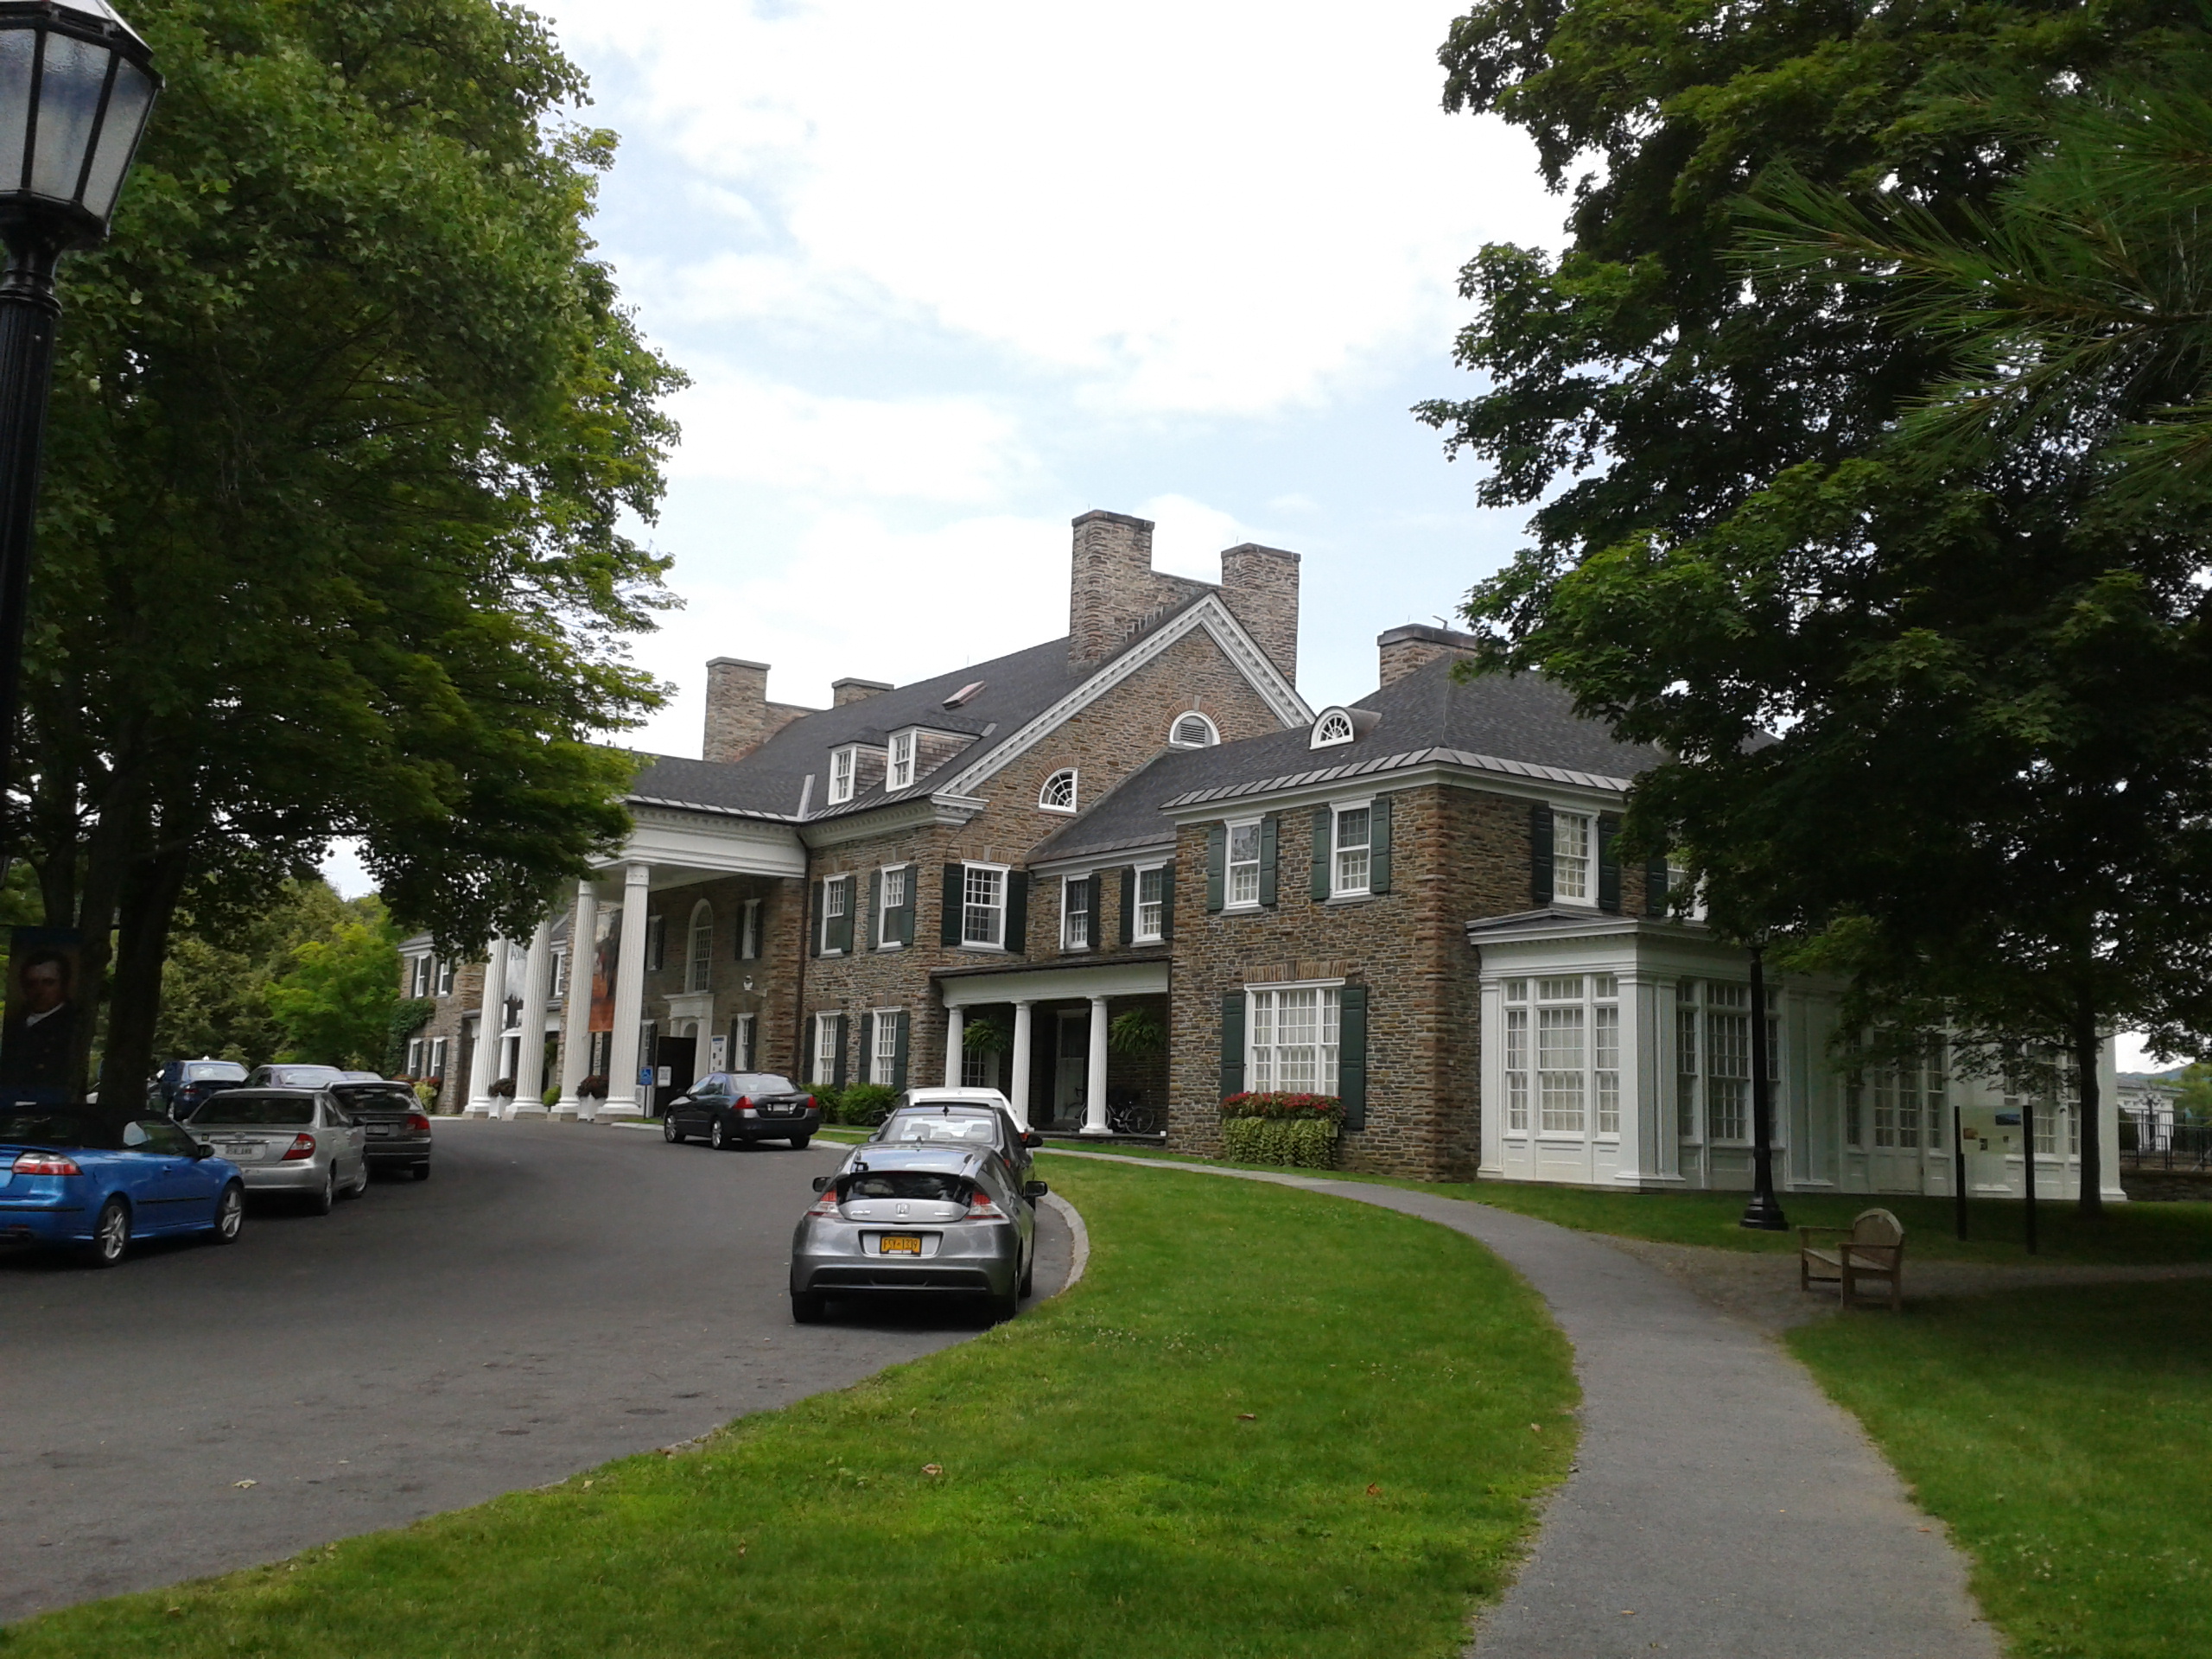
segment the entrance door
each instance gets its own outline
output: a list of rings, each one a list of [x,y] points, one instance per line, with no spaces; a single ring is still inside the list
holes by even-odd
[[[654,1050],[655,1079],[653,1095],[653,1115],[664,1115],[668,1101],[688,1090],[694,1079],[696,1043],[696,1037],[659,1037]]]
[[[1053,1096],[1053,1120],[1056,1124],[1081,1122],[1086,1104],[1090,1014],[1088,1009],[1060,1011],[1058,1017]]]

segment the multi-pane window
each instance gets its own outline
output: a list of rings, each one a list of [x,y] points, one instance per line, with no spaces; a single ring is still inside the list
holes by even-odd
[[[1751,1138],[1751,1025],[1748,985],[1738,982],[1683,981],[1677,988],[1676,1040],[1676,1109],[1678,1133],[1685,1139],[1704,1138],[1713,1141],[1745,1141]],[[1766,1035],[1768,1073],[1778,1103],[1781,1083],[1778,1016],[1769,1014]]]
[[[420,999],[429,995],[434,975],[434,958],[429,956],[419,956],[411,959],[410,997]]]
[[[1230,906],[1256,906],[1259,901],[1260,886],[1261,825],[1257,821],[1228,826],[1226,904]]]
[[[1535,1104],[1535,1128],[1546,1135],[1618,1135],[1620,1129],[1621,1053],[1618,977],[1614,975],[1592,973],[1503,981],[1503,1080],[1506,1128],[1514,1134],[1529,1130],[1532,1095]]]
[[[1595,1105],[1595,1132],[1600,1135],[1615,1135],[1620,1132],[1621,1044],[1617,976],[1611,975],[1592,975],[1592,1084]]]
[[[1918,1055],[1893,1064],[1866,1067],[1853,1075],[1846,1088],[1846,1141],[1861,1146],[1866,1109],[1870,1106],[1872,1146],[1878,1150],[1939,1149],[1944,1143],[1943,1126],[1948,1109],[1946,1103],[1947,1065],[1941,1039],[1929,1039]]]
[[[1529,1013],[1526,1005],[1528,981],[1514,979],[1504,982],[1505,1008],[1503,1038],[1504,1085],[1507,1132],[1525,1133],[1529,1127]]]
[[[832,943],[842,932],[840,925],[849,911],[851,878],[847,875],[825,880],[823,885],[823,909],[821,949],[824,954],[837,953],[842,948]]]
[[[896,915],[906,908],[909,899],[909,870],[906,866],[885,868],[880,874],[880,900],[876,925],[879,948],[887,950],[899,948],[903,945],[902,929],[894,925]]]
[[[428,1059],[428,1076],[442,1079],[445,1073],[449,1039],[442,1037],[432,1039]]]
[[[569,977],[571,953],[568,949],[554,951],[551,995],[556,1000],[566,997],[569,988]]]
[[[849,803],[854,797],[857,766],[857,750],[850,746],[832,751],[827,800],[832,804]]]
[[[887,753],[886,790],[894,791],[909,788],[913,782],[916,749],[916,734],[910,731],[894,734],[890,741]]]
[[[982,1089],[997,1087],[999,1079],[997,1071],[999,1055],[988,1050],[964,1050],[962,1057],[961,1085],[964,1088]]]
[[[1356,730],[1350,716],[1341,710],[1329,710],[1319,718],[1310,737],[1310,747],[1315,749],[1351,743],[1355,739]]]
[[[1678,1135],[1688,1140],[1697,1135],[1696,1100],[1701,1046],[1696,981],[1684,981],[1678,984],[1676,996],[1676,1107]]]
[[[1333,892],[1338,894],[1362,894],[1369,892],[1370,867],[1371,810],[1365,805],[1337,810],[1334,823],[1335,846]]]
[[[1088,949],[1091,942],[1092,919],[1090,910],[1091,886],[1090,877],[1067,877],[1063,882],[1063,948],[1070,950]]]
[[[1003,944],[1006,878],[1005,869],[969,864],[963,868],[963,944],[995,946]]]
[[[1583,1006],[1580,976],[1544,977],[1537,980],[1536,1062],[1540,1128],[1546,1133],[1580,1134],[1585,1129],[1586,1011]]]
[[[711,988],[713,934],[713,917],[710,905],[702,900],[694,906],[689,929],[685,990],[691,993],[702,992]]]
[[[1135,912],[1132,929],[1133,939],[1138,943],[1159,942],[1163,936],[1165,894],[1166,874],[1163,866],[1138,871],[1135,880]]]
[[[816,1015],[813,1081],[817,1084],[834,1084],[839,1053],[838,1034],[839,1016],[833,1014]]]
[[[899,1016],[896,1010],[878,1010],[874,1015],[868,1077],[871,1083],[888,1086],[895,1084]]]
[[[427,1045],[423,1039],[414,1039],[408,1043],[406,1057],[406,1074],[412,1078],[427,1075],[423,1069],[426,1058]]]
[[[739,958],[744,960],[756,959],[760,955],[760,934],[761,899],[751,899],[743,902],[737,939]]]
[[[435,994],[441,996],[451,995],[454,988],[455,964],[450,958],[438,959],[435,973]]]
[[[1340,991],[1335,987],[1254,989],[1249,992],[1248,1086],[1254,1090],[1334,1095],[1338,1091]]]
[[[731,1070],[741,1071],[754,1069],[754,1039],[755,1014],[746,1014],[734,1016],[730,1027],[728,1060]]]
[[[2040,1090],[2031,1102],[2031,1145],[2036,1154],[2056,1156],[2059,1119],[2063,1114],[2067,1124],[2067,1150],[2069,1156],[2079,1154],[2078,1078],[2069,1057],[2047,1053],[2039,1057],[2051,1067],[2051,1088]],[[2018,1109],[2019,1101],[2009,1094],[2005,1098],[2006,1107]]]
[[[1065,768],[1052,773],[1040,788],[1039,806],[1046,810],[1071,813],[1077,809],[1077,773],[1075,768]]]
[[[1593,823],[1590,815],[1567,812],[1554,813],[1553,893],[1556,899],[1586,903],[1593,901]]]
[[[664,967],[665,948],[665,915],[653,914],[647,918],[645,946],[645,965],[649,970],[658,971]]]

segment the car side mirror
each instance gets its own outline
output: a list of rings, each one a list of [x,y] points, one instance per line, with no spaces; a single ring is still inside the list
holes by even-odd
[[[191,1155],[195,1161],[207,1159],[213,1155],[213,1149],[210,1145],[194,1141]]]
[[[1040,1133],[1033,1129],[1024,1131],[1021,1139],[1021,1145],[1029,1147],[1036,1147],[1044,1144],[1044,1139]]]
[[[1033,1180],[1025,1184],[1022,1190],[1024,1198],[1033,1201],[1048,1195],[1049,1190],[1047,1184],[1042,1181]]]
[[[831,1184],[833,1178],[827,1176],[819,1176],[813,1179],[810,1190],[818,1194],[826,1191]]]

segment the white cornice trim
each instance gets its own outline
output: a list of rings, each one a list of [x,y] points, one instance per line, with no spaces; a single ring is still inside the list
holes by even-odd
[[[1194,630],[1203,629],[1258,693],[1285,729],[1312,723],[1313,714],[1295,689],[1272,664],[1217,594],[1206,594],[1174,618],[1116,656],[1055,703],[1011,733],[947,781],[938,793],[966,796],[1041,741],[1044,737],[1135,675]]]
[[[798,830],[802,842],[811,849],[830,848],[899,830],[931,825],[958,826],[970,821],[987,804],[982,801],[939,793],[926,797],[903,800],[878,809],[840,816],[805,825]]]

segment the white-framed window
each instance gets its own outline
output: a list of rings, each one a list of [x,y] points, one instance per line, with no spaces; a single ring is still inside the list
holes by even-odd
[[[649,971],[657,971],[664,968],[666,920],[665,914],[655,913],[647,918],[645,950],[645,966]]]
[[[1530,1065],[1528,980],[1515,977],[1503,982],[1503,1073],[1506,1133],[1524,1135],[1529,1128]]]
[[[1231,908],[1256,906],[1259,903],[1262,830],[1259,819],[1228,824],[1225,906]]]
[[[756,1014],[742,1014],[733,1017],[730,1027],[728,1062],[730,1070],[741,1071],[754,1069],[754,1036]]]
[[[569,974],[571,952],[568,948],[561,948],[553,952],[551,997],[556,1000],[566,997],[569,988]]]
[[[973,1089],[996,1088],[1000,1082],[998,1069],[1001,1057],[997,1053],[982,1050],[963,1050],[961,1066],[961,1087]]]
[[[1591,975],[1592,1074],[1596,1135],[1613,1137],[1620,1133],[1621,1063],[1621,1027],[1618,976],[1611,974]]]
[[[891,1087],[895,1082],[898,1039],[899,1010],[879,1009],[874,1011],[872,1025],[872,1051],[868,1059],[868,1082]]]
[[[1595,875],[1595,822],[1592,815],[1579,812],[1554,811],[1554,816],[1553,890],[1554,900],[1574,904],[1594,904],[1596,900]]]
[[[440,996],[449,996],[453,993],[455,972],[455,963],[449,958],[440,958],[437,962],[435,974],[435,994]]]
[[[815,1019],[812,1082],[820,1084],[834,1084],[839,1055],[838,1032],[840,1015],[834,1014],[817,1014]]]
[[[423,1076],[442,1079],[446,1072],[449,1039],[440,1036],[431,1040],[428,1059],[428,1071]]]
[[[1536,1084],[1539,1131],[1548,1134],[1580,1135],[1585,1132],[1587,1094],[1587,1010],[1584,1003],[1583,976],[1542,976],[1536,980]]]
[[[1946,1100],[1947,1066],[1941,1039],[1931,1039],[1918,1059],[1853,1067],[1845,1077],[1843,1089],[1843,1131],[1846,1145],[1857,1148],[1872,1147],[1882,1151],[1939,1150],[1943,1144],[1943,1122],[1948,1110]]]
[[[1332,709],[1324,711],[1317,719],[1312,732],[1309,747],[1314,750],[1352,743],[1356,737],[1356,729],[1349,714],[1342,709]]]
[[[1089,876],[1071,876],[1063,880],[1062,927],[1062,948],[1068,950],[1088,950],[1092,944],[1094,922],[1091,912],[1091,883]]]
[[[849,912],[853,878],[848,875],[829,878],[823,881],[820,949],[823,955],[842,955],[842,947],[833,943],[842,931],[839,925]]]
[[[743,900],[737,940],[737,956],[741,960],[757,959],[760,954],[760,932],[762,900],[758,898]]]
[[[1508,1134],[1527,1133],[1532,1127],[1540,1135],[1609,1138],[1619,1135],[1622,1084],[1621,1020],[1618,977],[1611,972],[1582,972],[1510,978],[1502,983],[1504,1118]]]
[[[697,901],[691,911],[688,930],[685,989],[690,993],[705,992],[712,988],[713,913],[710,904],[703,899]]]
[[[1676,988],[1676,1110],[1678,1135],[1685,1140],[1745,1143],[1751,1140],[1751,1020],[1748,985],[1739,982],[1684,980]],[[1779,1014],[1770,1009],[1767,1020],[1767,1067],[1777,1131],[1784,1118]]]
[[[1164,866],[1154,866],[1138,869],[1135,875],[1135,911],[1132,926],[1133,941],[1140,944],[1159,943],[1163,936],[1165,916],[1166,871]]]
[[[1217,745],[1220,741],[1218,730],[1214,722],[1202,712],[1192,710],[1179,715],[1173,722],[1168,741],[1171,746],[1180,748],[1196,748]]]
[[[416,1038],[410,1040],[407,1046],[405,1065],[406,1075],[411,1077],[420,1077],[428,1075],[423,1069],[427,1058],[427,1044],[424,1039]]]
[[[967,864],[963,868],[962,942],[968,945],[1001,946],[1004,941],[1007,869],[1003,867]]]
[[[888,792],[911,788],[914,779],[918,736],[912,730],[893,734],[889,741],[887,760],[886,789]]]
[[[1050,811],[1071,814],[1077,810],[1078,775],[1076,768],[1061,768],[1048,777],[1040,789],[1038,804],[1040,809]]]
[[[1248,988],[1248,1087],[1253,1090],[1334,1095],[1338,1092],[1340,985]]]
[[[1338,896],[1363,895],[1370,892],[1372,828],[1370,805],[1363,804],[1334,809],[1332,893]]]
[[[427,954],[410,958],[410,998],[419,999],[429,995],[435,971],[435,959]]]
[[[827,795],[828,804],[834,804],[848,803],[854,798],[857,768],[858,750],[856,746],[845,746],[831,752]]]
[[[903,948],[903,942],[888,923],[893,914],[904,909],[909,902],[910,870],[908,866],[885,867],[880,873],[880,902],[877,929],[879,949],[889,950]]]

